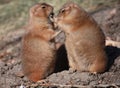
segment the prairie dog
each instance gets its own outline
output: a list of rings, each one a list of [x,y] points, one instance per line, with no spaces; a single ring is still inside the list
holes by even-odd
[[[107,61],[107,57],[106,53],[104,49],[105,49],[105,37],[101,29],[92,17],[83,9],[76,4],[71,2],[70,3],[66,3],[60,10],[56,17],[54,19],[55,23],[59,28],[65,32],[66,39],[65,44],[67,52],[68,59],[70,68],[74,70],[83,71],[88,71],[92,73],[96,73],[103,72],[106,70]]]
[[[30,80],[35,82],[44,78],[53,72],[55,67],[56,57],[56,49],[54,41],[54,37],[56,34],[53,29],[54,29],[52,22],[49,19],[49,18],[53,13],[53,7],[51,5],[44,3],[39,3],[30,8],[30,13],[29,11],[30,17],[29,22],[26,28],[26,33],[23,37],[22,42],[22,50],[21,54],[22,58],[22,66],[23,72]],[[52,40],[53,39],[53,42]]]

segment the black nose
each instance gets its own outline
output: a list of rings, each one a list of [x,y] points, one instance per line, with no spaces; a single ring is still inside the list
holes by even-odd
[[[55,13],[50,13],[50,17],[53,18],[54,14]]]
[[[54,15],[54,13],[51,13],[51,15]]]

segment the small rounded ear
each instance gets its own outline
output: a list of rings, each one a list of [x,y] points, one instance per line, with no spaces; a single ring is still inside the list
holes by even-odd
[[[77,8],[80,7],[76,4],[72,5]]]
[[[78,8],[79,7],[76,3],[72,2],[70,4],[71,7],[75,7]]]
[[[70,10],[72,8],[69,6],[64,9],[66,10]]]

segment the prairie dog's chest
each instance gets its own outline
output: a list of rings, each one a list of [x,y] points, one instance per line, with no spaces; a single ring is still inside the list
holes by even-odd
[[[70,34],[67,35],[66,33],[66,39],[65,44],[67,51],[73,53],[75,51],[76,45],[75,47],[76,41],[76,39],[74,35]]]
[[[79,33],[72,33],[74,34],[66,35],[66,39],[65,44],[67,51],[68,52],[71,54],[72,54],[76,55],[79,51],[80,53],[83,47],[82,44],[83,46],[82,42],[83,40],[81,38]]]
[[[33,37],[27,38],[29,37],[23,39],[23,47],[24,47],[30,50],[37,52],[44,52],[45,51],[46,53],[46,49],[48,51],[53,51],[55,48],[55,43],[53,42],[46,41],[39,38]]]
[[[77,35],[73,33],[74,34],[66,34],[66,40],[65,45],[66,43],[69,47],[69,45],[73,47],[77,46],[75,45],[81,40],[77,37],[79,36]]]

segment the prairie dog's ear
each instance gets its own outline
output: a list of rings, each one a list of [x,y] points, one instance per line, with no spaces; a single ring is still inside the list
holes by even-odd
[[[70,10],[72,8],[69,6],[64,9],[66,10]]]
[[[76,4],[72,5],[76,8],[80,7]]]
[[[69,4],[71,5],[69,6],[74,7],[78,8],[79,6],[75,3],[73,2]]]

